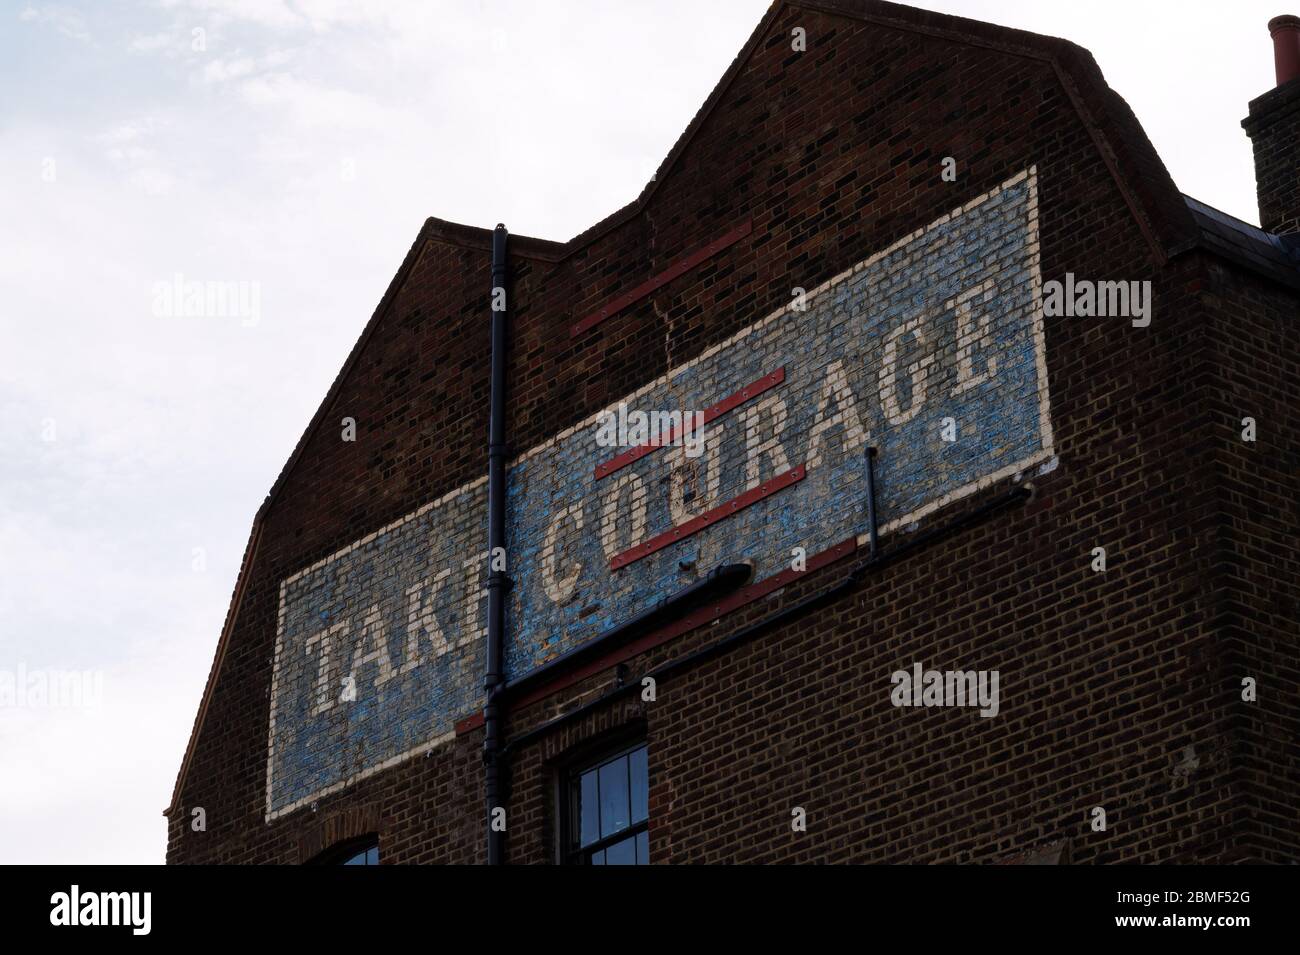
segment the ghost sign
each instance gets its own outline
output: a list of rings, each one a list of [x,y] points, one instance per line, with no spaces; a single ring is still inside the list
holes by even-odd
[[[789,304],[515,459],[508,470],[506,569],[514,581],[507,619],[507,673],[517,678],[688,585],[719,563],[748,561],[759,580],[789,568],[796,547],[811,555],[867,531],[863,450],[877,446],[878,512],[883,534],[913,523],[950,502],[1052,457],[1052,441],[1041,318],[1036,178],[1030,169],[791,300]],[[486,608],[486,478],[458,488],[282,581],[273,676],[267,778],[267,817],[273,818],[452,738],[456,721],[481,709]]]

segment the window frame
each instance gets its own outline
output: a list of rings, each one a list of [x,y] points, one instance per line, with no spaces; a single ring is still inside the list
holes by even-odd
[[[346,865],[352,859],[359,855],[374,850],[377,855],[375,865],[383,864],[379,857],[379,838],[377,833],[371,833],[341,841],[323,851],[305,864],[316,866],[337,866]]]
[[[587,748],[583,756],[568,761],[557,773],[555,783],[558,824],[557,829],[557,860],[559,865],[591,865],[590,858],[594,853],[645,833],[648,847],[650,820],[648,808],[649,788],[648,740],[639,734],[617,740],[605,740],[600,748]],[[580,780],[583,775],[617,759],[624,758],[641,749],[646,750],[646,780],[647,814],[645,819],[585,846],[579,846],[575,826],[581,826],[577,815],[580,811]]]

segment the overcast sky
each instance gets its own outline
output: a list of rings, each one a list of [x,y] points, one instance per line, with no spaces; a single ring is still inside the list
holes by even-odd
[[[170,0],[49,4],[0,1],[0,518],[0,673],[90,672],[103,688],[93,705],[0,704],[0,862],[162,862],[167,838],[163,817],[219,635],[253,516],[427,215],[488,227],[502,220],[515,232],[564,241],[636,196],[764,13],[763,0],[333,2],[329,0]],[[1250,145],[1239,125],[1250,99],[1274,85],[1267,19],[1286,10],[1276,2],[1051,2],[1047,0],[948,0],[917,5],[1070,39],[1091,50],[1110,84],[1131,104],[1182,191],[1257,223]],[[154,286],[182,280],[250,282],[244,319],[169,315]]]

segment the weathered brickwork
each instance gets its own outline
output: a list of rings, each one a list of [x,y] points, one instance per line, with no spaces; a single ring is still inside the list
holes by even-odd
[[[771,577],[797,540],[811,553],[862,533],[861,445],[878,444],[885,549],[926,541],[840,597],[663,678],[654,703],[632,696],[595,704],[620,678],[607,660],[510,707],[508,739],[588,702],[593,709],[510,753],[508,861],[554,862],[560,833],[555,780],[573,758],[614,739],[645,738],[649,751],[651,859],[657,862],[995,861],[1063,844],[1072,863],[1288,860],[1300,857],[1295,629],[1297,496],[1295,293],[1198,250],[1187,209],[1132,116],[1077,46],[866,0],[774,7],[639,202],[565,245],[512,237],[508,432],[512,443],[510,670],[530,669],[725,561],[752,559],[758,580]],[[374,831],[385,863],[484,861],[482,730],[458,721],[481,705],[482,628],[465,598],[483,572],[490,233],[429,222],[259,517],[170,815],[169,862],[300,862],[335,843]],[[718,419],[716,494],[705,453],[674,495],[680,449],[661,449],[605,478],[593,469],[622,450],[595,446],[595,416],[627,399],[643,410],[706,407],[781,367],[785,380]],[[852,393],[863,436],[859,445],[841,401],[825,402],[820,462],[800,481],[688,540],[611,571],[610,561],[696,507],[746,491],[750,453],[772,437],[774,397],[786,403],[785,463],[804,465],[827,383],[832,395]],[[833,584],[863,557],[862,548],[678,637],[625,648],[626,680],[712,644]],[[1035,319],[1034,275],[1152,282],[1154,320],[1143,330],[1120,318]],[[890,705],[890,673],[914,665],[1000,671],[1003,700],[996,719],[965,708],[901,709]],[[578,337],[572,324],[748,220],[749,234]],[[897,349],[893,417],[911,410],[918,362],[933,353],[921,412],[893,424],[881,379],[888,333],[923,315],[931,324]],[[318,634],[343,623],[352,642],[335,649],[340,681],[359,660],[356,700],[321,706]],[[1035,496],[946,537],[922,537],[1030,479]],[[603,539],[604,496],[629,473],[645,486],[645,523],[637,530],[634,480],[625,480]],[[837,280],[794,317],[791,293]],[[1243,445],[1239,420],[1256,408],[1261,441]],[[1241,677],[1259,673],[1260,702],[1240,701]],[[780,462],[758,455],[759,483],[776,477]],[[339,441],[342,417],[356,418],[358,441]],[[959,439],[948,447],[936,431],[953,416]],[[807,832],[791,831],[791,808],[807,810]],[[1093,548],[1107,548],[1108,570],[1091,570]],[[957,181],[940,177],[943,156],[957,159]],[[793,28],[807,31],[807,52],[791,51]],[[206,809],[207,831],[189,828],[193,808]],[[1095,807],[1108,814],[1104,833],[1089,826]],[[389,677],[375,651],[382,630]]]
[[[869,259],[624,399],[633,410],[701,409],[779,369],[782,379],[700,433],[699,455],[688,456],[686,446],[662,448],[599,481],[598,464],[617,452],[600,443],[602,413],[524,455],[510,470],[510,560],[515,564],[507,674],[515,678],[680,590],[724,560],[750,562],[760,580],[789,567],[794,547],[816,554],[867,530],[863,453],[869,442],[880,449],[877,499],[883,532],[914,522],[941,505],[1042,462],[1052,454],[1039,288],[1035,176],[1024,173]],[[275,816],[453,737],[454,721],[481,709],[486,563],[481,553],[487,489],[480,479],[284,581],[273,676],[268,774],[268,815]],[[722,517],[679,541],[611,571],[612,560],[721,506]],[[799,480],[733,514],[725,504],[789,474]]]
[[[1278,234],[1300,233],[1300,119],[1300,82],[1293,82],[1270,91],[1250,104],[1250,115],[1242,124],[1251,138],[1257,174],[1257,183],[1262,227]]]
[[[1300,562],[1294,542],[1300,538],[1300,386],[1300,344],[1296,332],[1300,311],[1294,291],[1255,280],[1239,268],[1213,263],[1199,301],[1209,317],[1206,347],[1207,403],[1214,440],[1207,442],[1206,460],[1217,484],[1215,520],[1197,528],[1215,541],[1214,567],[1205,578],[1214,595],[1214,618],[1223,636],[1224,699],[1229,703],[1234,778],[1245,795],[1237,809],[1245,850],[1262,861],[1286,864],[1297,860],[1296,819],[1300,796],[1300,655],[1296,650],[1300,615]],[[1250,707],[1235,705],[1244,677],[1258,681],[1258,704]],[[1246,417],[1255,420],[1256,442],[1240,440]]]

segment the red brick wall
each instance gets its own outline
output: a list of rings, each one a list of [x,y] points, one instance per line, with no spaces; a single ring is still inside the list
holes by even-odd
[[[1297,297],[1294,291],[1260,281],[1234,267],[1215,263],[1200,301],[1208,316],[1207,371],[1203,392],[1215,437],[1207,452],[1218,488],[1215,521],[1197,528],[1215,541],[1214,563],[1204,585],[1214,593],[1214,621],[1224,648],[1216,685],[1232,727],[1231,779],[1240,796],[1235,813],[1241,846],[1254,858],[1277,863],[1294,862],[1300,854],[1295,795],[1300,783],[1300,653],[1296,648],[1300,616],[1300,564],[1295,543],[1300,537],[1300,430],[1295,409],[1300,408],[1300,349],[1297,345]],[[1258,702],[1242,701],[1242,678],[1257,681]],[[1256,442],[1242,440],[1243,417],[1256,419]]]
[[[511,862],[549,862],[555,841],[554,770],[576,746],[620,725],[643,721],[650,748],[652,857],[657,861],[987,861],[1066,837],[1076,863],[1296,858],[1296,823],[1284,811],[1298,768],[1280,733],[1295,722],[1294,690],[1243,714],[1228,685],[1241,665],[1296,682],[1280,664],[1295,617],[1295,568],[1280,552],[1287,529],[1262,517],[1290,481],[1294,532],[1295,431],[1271,467],[1254,471],[1266,448],[1231,444],[1237,396],[1261,406],[1262,434],[1293,399],[1256,375],[1259,336],[1275,345],[1293,297],[1259,290],[1251,277],[1226,278],[1193,253],[1162,264],[1050,61],[797,8],[783,8],[639,213],[559,261],[514,256],[509,432],[516,450],[532,446],[788,301],[792,286],[811,287],[1031,165],[1038,165],[1043,275],[1153,281],[1155,312],[1150,329],[1133,329],[1125,319],[1054,319],[1046,330],[1058,469],[1038,479],[1035,501],[913,555],[868,579],[850,596],[666,681],[654,703],[626,702],[603,708],[515,755],[507,842]],[[279,580],[484,471],[488,388],[487,235],[478,240],[427,243],[268,511],[245,593],[171,819],[169,862],[296,862],[329,833],[377,817],[383,862],[483,862],[481,729],[268,824],[264,821],[267,719]],[[1000,670],[1003,711],[993,720],[966,709],[905,710],[889,705],[890,673],[920,660],[928,667]],[[752,215],[755,234],[582,338],[569,339],[570,323]],[[837,564],[727,619],[628,662],[631,675],[711,641],[843,576]],[[610,686],[608,672],[510,715],[511,736]],[[1291,582],[1260,586],[1251,568],[1268,562]],[[925,519],[928,528],[980,503],[987,494]],[[1109,571],[1095,575],[1088,566],[1094,546],[1108,549]],[[356,418],[358,441],[340,442],[338,419]],[[808,52],[790,52],[791,27],[807,29]],[[808,810],[808,832],[791,832],[793,806]],[[940,160],[957,158],[958,182],[941,181]],[[1108,831],[1091,832],[1088,812],[1105,807]],[[190,809],[205,808],[207,832],[189,830]],[[1268,608],[1266,634],[1252,633],[1251,614]]]

